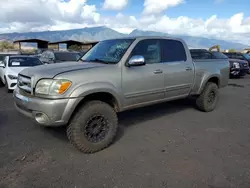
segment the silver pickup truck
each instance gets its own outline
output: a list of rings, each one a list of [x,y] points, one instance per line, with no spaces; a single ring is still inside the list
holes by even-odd
[[[218,99],[218,90],[228,84],[229,74],[229,62],[224,59],[219,60],[215,59],[211,60],[197,60],[193,61],[188,48],[184,41],[180,39],[164,37],[136,37],[134,38],[126,38],[101,41],[90,50],[77,62],[71,62],[47,65],[26,69],[21,72],[18,77],[18,86],[13,93],[14,97],[15,105],[18,111],[27,116],[34,119],[38,124],[45,126],[56,126],[67,125],[67,135],[72,144],[81,151],[87,153],[92,153],[103,149],[111,144],[115,137],[118,129],[118,125],[117,112],[168,101],[185,98],[189,96],[195,97],[197,106],[201,111],[208,112],[215,109]]]

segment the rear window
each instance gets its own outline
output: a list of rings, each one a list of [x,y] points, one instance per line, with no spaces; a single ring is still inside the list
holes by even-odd
[[[33,57],[10,57],[8,66],[11,67],[30,67],[40,65],[44,64],[37,58]]]
[[[214,59],[212,54],[210,52],[206,51],[190,51],[191,55],[193,59]]]
[[[55,59],[61,61],[77,61],[80,57],[79,53],[75,53],[65,52],[66,53],[61,52],[59,53],[55,53]]]
[[[186,53],[185,49],[183,45],[180,41],[164,39],[162,41],[161,39],[162,45],[162,62],[172,62],[181,61],[185,61],[187,60]]]

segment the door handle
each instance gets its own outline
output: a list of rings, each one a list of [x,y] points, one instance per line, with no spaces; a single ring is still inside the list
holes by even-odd
[[[163,73],[163,70],[159,69],[158,69],[154,71],[154,74],[159,74]]]
[[[191,71],[193,69],[190,67],[186,67],[186,71]]]

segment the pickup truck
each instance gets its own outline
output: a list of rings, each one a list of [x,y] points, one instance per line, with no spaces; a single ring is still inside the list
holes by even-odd
[[[181,39],[165,37],[132,37],[126,38],[105,40],[98,43],[76,62],[71,62],[56,64],[49,64],[23,70],[18,77],[18,86],[13,93],[16,109],[23,114],[33,119],[39,124],[43,126],[58,126],[67,125],[67,135],[69,140],[76,148],[85,153],[93,153],[101,150],[109,146],[113,141],[117,133],[118,127],[118,122],[117,113],[127,110],[154,104],[173,100],[186,98],[190,96],[195,97],[197,106],[201,111],[208,112],[213,111],[217,105],[219,94],[219,88],[227,86],[229,77],[229,61],[224,59],[202,60],[192,60],[190,52],[185,42]]]

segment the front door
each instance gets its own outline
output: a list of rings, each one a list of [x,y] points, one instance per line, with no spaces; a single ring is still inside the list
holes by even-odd
[[[161,41],[162,51],[162,62],[167,66],[164,66],[164,77],[165,97],[168,99],[188,96],[190,92],[193,85],[194,79],[194,68],[192,59],[188,55],[186,51],[182,42],[177,40],[166,39],[162,39]]]
[[[147,40],[142,40],[138,42],[132,51],[128,59],[135,55],[142,55],[145,59],[146,65],[142,66],[126,67],[125,65],[122,69],[122,89],[124,96],[124,104],[125,108],[127,108],[146,103],[150,103],[156,101],[164,99],[164,75],[161,62],[161,53],[160,40],[156,39],[145,39]]]

